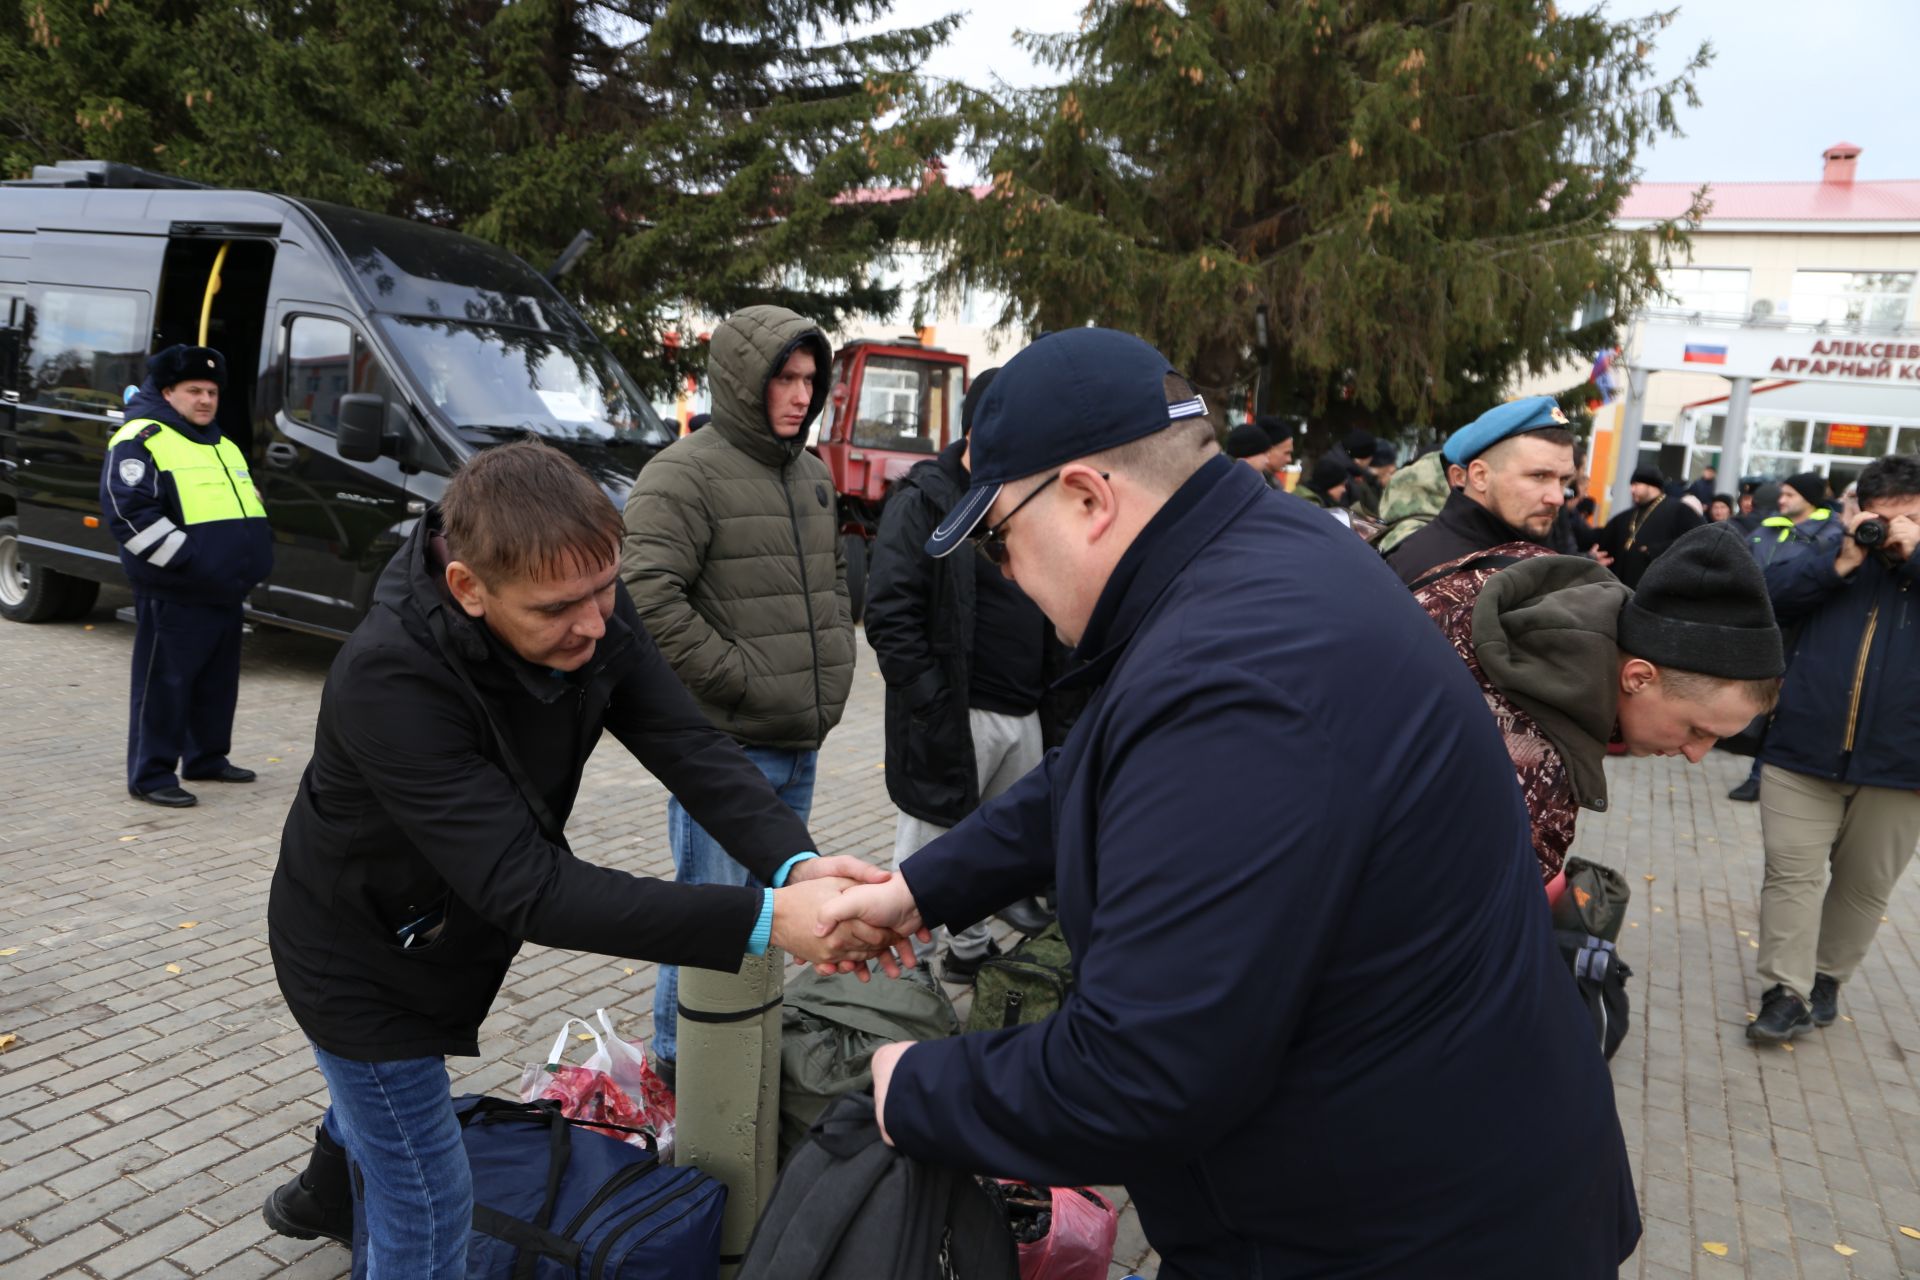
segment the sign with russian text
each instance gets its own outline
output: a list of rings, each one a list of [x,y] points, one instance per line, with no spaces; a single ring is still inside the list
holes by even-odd
[[[1867,425],[1832,423],[1827,426],[1827,448],[1866,448],[1868,441],[1868,429]]]
[[[1637,368],[1699,372],[1730,378],[1861,383],[1911,388],[1920,393],[1920,333],[1891,336],[1827,334],[1757,326],[1739,327],[1709,327],[1650,320],[1640,327],[1638,347],[1628,364]]]

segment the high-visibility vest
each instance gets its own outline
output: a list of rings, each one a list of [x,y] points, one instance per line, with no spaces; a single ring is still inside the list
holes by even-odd
[[[1789,539],[1797,526],[1796,522],[1785,516],[1772,516],[1763,520],[1761,526],[1765,530],[1779,530],[1776,541],[1783,543]],[[1832,516],[1831,509],[1822,507],[1815,510],[1806,519],[1807,523],[1829,520]],[[1764,534],[1755,534],[1753,541],[1758,542],[1763,540]]]
[[[246,518],[265,518],[266,514],[250,476],[245,457],[232,441],[224,436],[213,446],[203,445],[162,422],[151,419],[137,419],[125,423],[110,440],[109,449],[137,437],[152,457],[155,467],[172,476],[184,526]]]

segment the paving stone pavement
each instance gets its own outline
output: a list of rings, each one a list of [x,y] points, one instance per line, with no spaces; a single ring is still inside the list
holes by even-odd
[[[130,802],[122,785],[130,627],[113,619],[126,594],[110,591],[82,623],[0,626],[0,1034],[16,1037],[0,1055],[0,1274],[11,1280],[288,1276],[328,1280],[347,1274],[343,1249],[273,1236],[259,1219],[260,1200],[302,1162],[325,1099],[322,1081],[276,990],[265,942],[264,906],[281,824],[308,753],[319,691],[336,646],[310,637],[267,631],[247,639],[233,759],[262,773],[253,787],[202,785],[200,807],[175,813]],[[1635,893],[1621,952],[1632,966],[1633,1028],[1612,1069],[1646,1219],[1646,1238],[1623,1278],[1920,1276],[1920,1199],[1920,1014],[1920,902],[1909,884],[1896,893],[1879,944],[1842,996],[1844,1020],[1785,1051],[1754,1052],[1742,1036],[1758,997],[1753,972],[1760,864],[1757,808],[1724,799],[1746,762],[1718,755],[1696,769],[1677,761],[1610,761],[1614,802],[1608,814],[1583,814],[1578,851],[1622,869]],[[486,1025],[479,1059],[454,1061],[458,1087],[507,1093],[564,1013],[617,1008],[632,1039],[648,1030],[654,970],[645,964],[527,946]],[[823,753],[812,827],[825,848],[883,861],[890,855],[894,813],[883,790],[881,686],[864,648],[853,701]],[[662,789],[611,742],[592,761],[569,834],[582,857],[645,874],[670,872]],[[1129,1205],[1111,1276],[1158,1271]],[[1531,1104],[1551,1124],[1551,1091]]]

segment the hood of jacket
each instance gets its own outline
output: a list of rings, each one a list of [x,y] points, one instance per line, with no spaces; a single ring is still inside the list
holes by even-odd
[[[1603,567],[1583,557],[1542,556],[1505,568],[1486,582],[1475,603],[1471,630],[1475,653],[1489,681],[1537,722],[1563,757],[1577,802],[1588,807],[1607,796],[1603,762],[1618,716],[1618,650],[1616,639],[1619,614],[1633,593]]]
[[[149,418],[160,422],[202,445],[216,445],[221,437],[217,419],[204,428],[193,426],[168,403],[150,376],[144,381],[135,395],[125,406],[123,422]]]
[[[808,430],[821,412],[827,398],[833,348],[817,325],[792,311],[771,305],[756,305],[733,313],[715,330],[710,342],[709,379],[712,402],[711,427],[748,455],[773,467],[785,466],[805,449]],[[816,372],[811,402],[801,430],[790,440],[776,435],[765,410],[768,383],[795,348],[805,343],[814,351]]]

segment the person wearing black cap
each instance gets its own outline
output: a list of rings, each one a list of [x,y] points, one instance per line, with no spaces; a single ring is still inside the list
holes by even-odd
[[[1267,456],[1268,472],[1277,487],[1283,484],[1282,478],[1293,464],[1295,441],[1299,427],[1299,420],[1291,416],[1261,415],[1254,421],[1266,434],[1270,445]]]
[[[1017,781],[1064,737],[1072,708],[1046,687],[1066,666],[1066,652],[1037,606],[982,557],[934,559],[923,550],[928,538],[962,497],[968,485],[967,443],[979,400],[999,372],[990,368],[974,376],[962,404],[962,436],[935,458],[916,464],[889,493],[873,545],[866,634],[886,683],[885,754],[887,792],[898,808],[893,863],[899,863]],[[939,965],[946,981],[970,983],[983,961],[1000,952],[985,922],[952,932]],[[1029,933],[1040,930],[1049,918],[1029,900],[1005,913]]]
[[[1702,528],[1680,539],[1631,592],[1599,564],[1585,557],[1554,555],[1535,543],[1515,543],[1463,561],[1457,571],[1439,570],[1414,594],[1475,675],[1501,728],[1533,822],[1533,846],[1544,882],[1558,875],[1573,837],[1579,808],[1606,809],[1607,787],[1603,766],[1609,741],[1620,741],[1631,756],[1680,755],[1697,764],[1718,739],[1735,734],[1774,705],[1785,657],[1764,580],[1736,531]]]
[[[1051,880],[1076,979],[1053,1015],[989,1034],[880,1047],[871,1059],[881,1136],[914,1158],[1051,1185],[1126,1184],[1167,1277],[1408,1275],[1578,1280],[1612,1278],[1640,1234],[1631,1176],[1606,1070],[1554,946],[1509,761],[1478,692],[1446,645],[1368,546],[1220,455],[1204,401],[1158,351],[1131,335],[1078,327],[1044,336],[1007,363],[977,410],[969,492],[928,542],[935,556],[977,545],[1042,608],[1085,664],[1066,679],[1094,690],[1067,742],[1015,786],[906,861],[894,881],[849,889],[826,912],[889,932],[974,921]],[[1245,796],[1267,793],[1284,776],[1298,821],[1277,825]],[[1352,804],[1352,761],[1394,780],[1373,805]],[[1350,681],[1299,681],[1299,671],[1367,670],[1360,706]],[[1552,1123],[1540,1122],[1541,1082],[1552,1082]]]
[[[1629,587],[1635,587],[1653,560],[1686,533],[1704,523],[1704,517],[1666,492],[1667,479],[1656,467],[1642,466],[1632,474],[1630,486],[1633,507],[1614,516],[1601,532],[1595,557]]]
[[[1268,459],[1272,444],[1266,432],[1254,423],[1243,423],[1233,426],[1229,431],[1226,443],[1226,451],[1229,456],[1245,463],[1272,486],[1272,473]]]
[[[1318,459],[1308,475],[1293,490],[1294,495],[1315,506],[1337,511],[1343,507],[1351,474],[1349,467],[1330,453]]]
[[[1377,440],[1368,465],[1369,473],[1379,491],[1383,494],[1397,468],[1398,462],[1398,451],[1392,444]]]
[[[217,415],[226,375],[224,356],[211,348],[174,345],[150,358],[145,382],[126,408],[126,419],[111,439],[100,483],[100,504],[134,594],[136,615],[126,784],[132,797],[167,807],[192,807],[198,798],[180,785],[181,779],[249,783],[256,775],[228,761],[238,688],[244,599],[272,569],[272,535],[244,453],[220,431]]]
[[[1798,628],[1793,661],[1759,756],[1763,766],[1760,805],[1766,864],[1760,904],[1758,976],[1765,989],[1760,1013],[1747,1032],[1757,1041],[1786,1040],[1837,1018],[1837,996],[1871,946],[1891,894],[1920,841],[1920,626],[1913,621],[1920,592],[1920,457],[1901,455],[1876,459],[1857,477],[1859,511],[1845,520],[1845,536],[1769,565],[1764,574],[1781,624]]]
[[[1328,454],[1344,464],[1349,472],[1342,505],[1368,519],[1378,519],[1382,487],[1375,480],[1369,466],[1377,446],[1376,438],[1364,428],[1354,428],[1345,435],[1339,445]]]
[[[1831,518],[1829,487],[1824,476],[1817,472],[1808,471],[1794,475],[1781,482],[1777,506],[1780,515],[1797,525],[1809,520],[1826,520]]]

